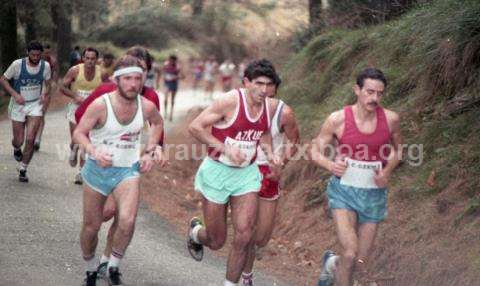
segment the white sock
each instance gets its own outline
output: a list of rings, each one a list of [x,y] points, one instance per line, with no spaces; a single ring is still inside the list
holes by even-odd
[[[200,225],[197,225],[193,228],[191,233],[191,237],[194,241],[195,242],[200,244],[201,242],[199,241],[198,234],[199,231],[202,227],[202,225],[198,224]]]
[[[28,166],[29,165],[22,162],[20,162],[19,169],[22,170],[26,170]]]
[[[95,256],[90,257],[92,258],[87,259],[86,260],[84,256],[84,259],[86,263],[86,271],[92,272],[97,271],[98,263],[98,261]]]
[[[120,262],[123,257],[123,254],[114,250],[112,250],[112,253],[109,260],[108,267],[108,268],[115,267],[119,267]]]
[[[242,272],[242,277],[247,278],[252,278],[253,276],[253,271],[249,273]]]
[[[224,282],[224,286],[236,286],[237,284],[238,283],[234,283],[228,280],[225,280]]]
[[[107,262],[109,262],[109,257],[108,257],[103,254],[102,253],[101,261],[100,259],[100,264]]]

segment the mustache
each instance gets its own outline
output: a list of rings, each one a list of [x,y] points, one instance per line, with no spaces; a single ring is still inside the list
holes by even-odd
[[[378,102],[371,102],[366,105],[377,106],[378,104]]]

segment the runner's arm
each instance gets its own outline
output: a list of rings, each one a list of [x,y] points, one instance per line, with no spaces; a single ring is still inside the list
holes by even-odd
[[[295,116],[293,109],[286,105],[282,108],[281,127],[285,135],[288,140],[287,144],[286,144],[283,156],[283,164],[285,164],[297,153],[298,149],[297,145],[300,139],[299,131]]]
[[[191,135],[199,141],[204,144],[215,149],[215,152],[218,152],[220,154],[225,152],[225,145],[211,134],[210,129],[214,124],[224,119],[227,115],[226,111],[235,107],[237,99],[233,96],[228,96],[228,94],[223,97],[223,98],[216,100],[208,107],[199,114],[190,124],[188,129]]]
[[[142,102],[145,114],[145,118],[150,124],[150,133],[147,144],[146,149],[148,151],[155,149],[157,146],[161,146],[157,143],[159,143],[162,137],[164,125],[163,119],[158,111],[156,107],[151,101],[147,100],[142,100]]]
[[[73,92],[70,88],[70,86],[74,81],[77,76],[79,71],[79,67],[77,66],[73,66],[75,67],[70,68],[64,77],[62,82],[60,85],[60,91],[66,96],[71,98],[75,100],[78,96],[77,94]]]
[[[87,108],[85,113],[81,121],[77,125],[73,133],[73,142],[79,144],[85,149],[88,154],[93,156],[95,149],[91,142],[89,138],[89,133],[100,121],[101,116],[106,113],[106,105],[102,102],[103,98],[95,101]]]
[[[21,97],[21,95],[13,89],[13,88],[10,84],[8,79],[3,75],[0,78],[0,83],[2,86],[12,97],[17,98]]]
[[[312,159],[316,164],[325,169],[333,173],[334,166],[335,164],[333,160],[329,159],[326,155],[327,148],[332,147],[334,141],[335,135],[335,131],[338,125],[338,121],[339,113],[335,112],[328,117],[324,123],[318,136],[313,140],[312,145],[310,152]]]
[[[389,112],[391,119],[391,125],[392,147],[386,165],[383,169],[384,174],[389,178],[394,170],[399,164],[402,157],[402,150],[403,138],[401,134],[400,123],[400,118],[398,114],[393,112]]]

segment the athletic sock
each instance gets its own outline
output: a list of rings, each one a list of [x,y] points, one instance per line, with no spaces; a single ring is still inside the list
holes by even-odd
[[[115,267],[119,267],[120,262],[123,257],[123,253],[120,252],[113,249],[112,248],[112,252],[108,263],[108,268]]]
[[[195,243],[201,244],[200,240],[199,242],[198,233],[199,231],[202,227],[203,226],[199,224],[197,225],[192,229],[191,233],[191,237]]]
[[[224,285],[225,286],[236,286],[237,284],[238,283],[234,283],[228,280],[225,280]]]
[[[96,259],[95,255],[94,255],[90,257],[86,257],[84,256],[83,258],[86,263],[86,271],[90,272],[94,272],[97,271],[98,264],[98,260]]]
[[[107,262],[109,262],[109,257],[104,254],[103,253],[100,261],[100,264]]]
[[[242,272],[242,278],[247,279],[252,279],[253,277],[253,271],[249,273]]]

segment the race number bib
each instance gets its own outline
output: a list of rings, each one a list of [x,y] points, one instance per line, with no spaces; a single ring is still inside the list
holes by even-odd
[[[24,101],[32,101],[37,99],[40,98],[41,94],[41,85],[30,85],[26,86],[21,86],[20,88],[20,92],[21,96],[26,100]]]
[[[78,96],[82,97],[84,99],[88,97],[91,93],[91,91],[87,90],[77,90],[77,92],[76,92]]]
[[[353,160],[354,159],[346,158],[347,168],[345,174],[341,177],[340,184],[360,188],[378,188],[374,181],[375,171],[382,169],[382,163],[379,161],[370,162]]]
[[[240,167],[244,167],[248,166],[256,154],[257,145],[257,141],[241,141],[233,139],[229,137],[227,137],[224,142],[225,146],[234,146],[240,149],[240,150],[245,156],[245,160],[239,165],[232,162],[225,154],[221,154],[219,158],[219,162],[229,166]]]

